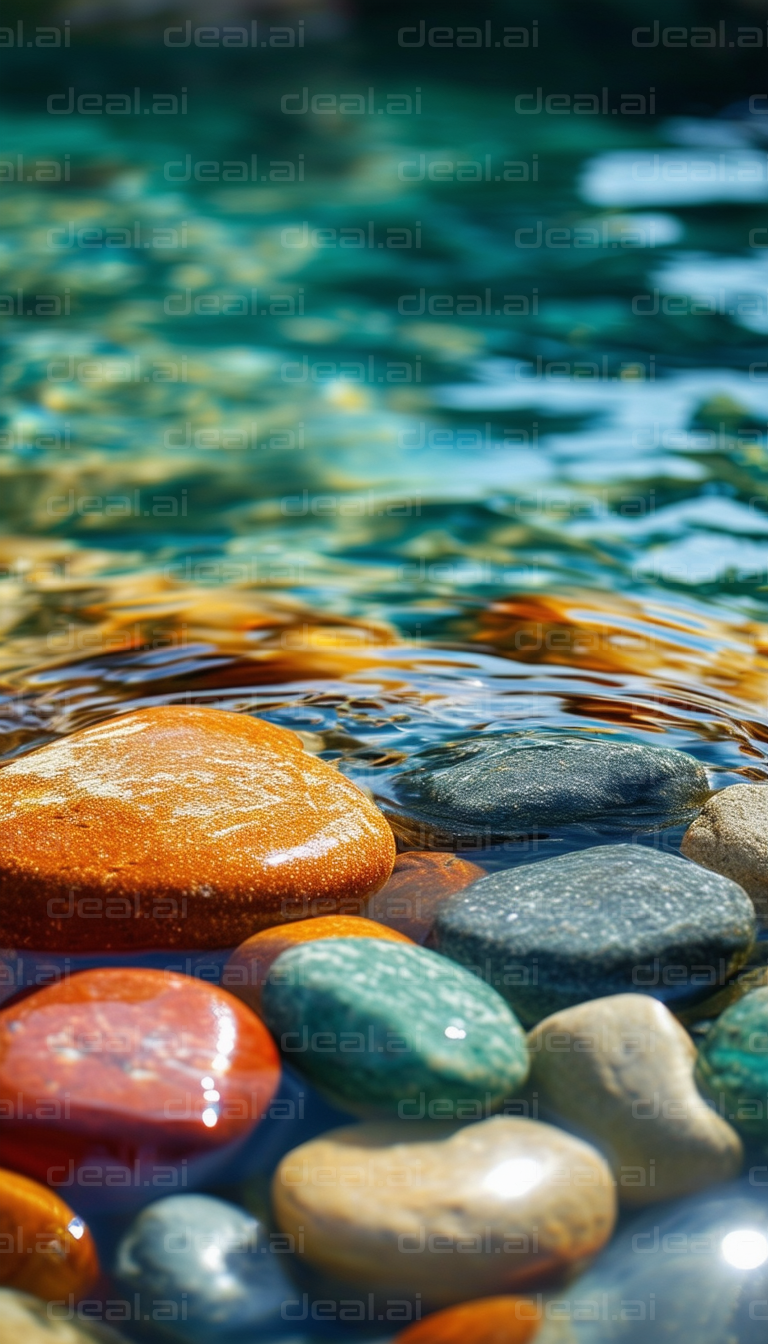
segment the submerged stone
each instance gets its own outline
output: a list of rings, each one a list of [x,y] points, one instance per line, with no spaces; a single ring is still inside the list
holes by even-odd
[[[435,1312],[408,1327],[394,1338],[393,1344],[526,1344],[536,1333],[542,1314],[537,1303],[529,1298],[510,1296],[496,1296],[465,1303]]]
[[[276,1245],[263,1223],[239,1207],[209,1195],[182,1194],[159,1200],[141,1212],[122,1239],[116,1257],[115,1274],[127,1291],[136,1296],[144,1320],[158,1300],[167,1304],[163,1329],[175,1338],[207,1344],[214,1338],[242,1337],[241,1332],[269,1330],[283,1324],[280,1308],[293,1291],[283,1266],[287,1258],[288,1240],[278,1236]]]
[[[391,876],[383,888],[369,898],[367,912],[370,918],[399,931],[415,942],[423,945],[429,937],[438,907],[447,897],[463,889],[485,876],[485,870],[477,865],[450,853],[407,852],[398,856]]]
[[[646,745],[542,733],[489,733],[431,747],[410,758],[405,769],[394,777],[390,788],[394,807],[382,801],[398,830],[415,841],[439,834],[468,844],[489,843],[578,823],[593,823],[626,831],[690,820],[710,791],[705,769],[695,758],[677,750]]]
[[[0,1287],[0,1344],[127,1344],[125,1337],[106,1325],[79,1319],[76,1306],[71,1301],[57,1302],[52,1312],[50,1305],[37,1296]],[[125,1304],[128,1312],[132,1304]],[[96,1302],[97,1311],[102,1305]]]
[[[446,1133],[445,1127],[367,1124],[333,1130],[285,1156],[273,1179],[273,1205],[278,1226],[297,1237],[303,1230],[303,1255],[313,1267],[366,1291],[389,1290],[393,1296],[420,1293],[425,1306],[446,1306],[486,1295],[519,1291],[545,1276],[572,1269],[599,1250],[613,1231],[616,1207],[613,1176],[597,1150],[550,1125],[519,1118],[496,1117]]]
[[[383,815],[356,786],[323,761],[306,752],[298,735],[247,715],[206,708],[167,706],[126,714],[15,759],[0,771],[0,944],[17,949],[65,951],[233,947],[259,929],[309,915],[334,913],[346,899],[359,903],[388,878],[395,858],[394,839]]]
[[[671,1005],[684,1005],[712,995],[746,959],[755,937],[755,915],[750,899],[738,884],[678,857],[635,844],[604,845],[493,873],[441,905],[432,934],[438,951],[482,975],[505,997],[525,1023],[531,1023],[582,1001],[629,992],[648,993]]]
[[[700,1087],[737,1128],[745,1134],[764,1141],[768,1140],[768,986],[750,992],[742,999],[725,1010],[709,1030],[700,1047],[696,1073]]]
[[[477,1118],[522,1086],[528,1074],[528,1057],[523,1030],[502,997],[467,971],[432,952],[409,944],[370,939],[336,939],[305,944],[283,953],[274,964],[262,994],[261,1011],[287,1059],[336,1104],[356,1114],[404,1116],[429,1113],[434,1119]]]

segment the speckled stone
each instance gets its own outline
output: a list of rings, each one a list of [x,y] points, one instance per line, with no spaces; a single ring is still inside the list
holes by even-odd
[[[284,952],[299,944],[332,938],[374,938],[407,943],[412,941],[404,935],[372,920],[355,916],[327,916],[275,926],[253,936],[237,948],[223,969],[222,985],[256,1011],[260,1011],[261,992],[268,979],[273,962]]]
[[[431,1118],[478,1118],[478,1106],[494,1106],[522,1086],[529,1070],[524,1034],[502,997],[463,969],[420,947],[372,939],[338,939],[306,944],[280,955],[262,994],[262,1013],[290,1064],[301,1071],[336,1104],[359,1115],[411,1115],[432,1105]],[[445,1108],[435,1116],[434,1105]]]
[[[449,896],[485,876],[485,870],[478,865],[450,853],[407,852],[398,856],[391,876],[383,888],[369,898],[367,910],[369,917],[403,933],[415,942],[423,945],[430,934],[438,906]]]
[[[683,1005],[709,996],[745,961],[753,941],[756,920],[751,902],[739,885],[677,857],[635,844],[599,846],[491,874],[444,904],[436,917],[433,935],[438,950],[487,979],[507,998],[522,1021],[532,1025],[544,1017],[585,1000],[626,992],[648,993],[672,1005]]]
[[[0,1170],[0,1282],[4,1287],[32,1293],[43,1299],[81,1297],[92,1287],[99,1274],[99,1264],[95,1244],[88,1228],[58,1194],[35,1181],[8,1170]]]
[[[768,917],[768,788],[764,785],[739,784],[723,789],[708,800],[701,812],[686,832],[681,843],[682,852],[689,858],[706,868],[729,877],[740,884],[748,892],[761,916]]]
[[[393,1344],[526,1344],[536,1333],[541,1317],[540,1306],[532,1299],[513,1296],[498,1296],[465,1303],[436,1312],[406,1328],[395,1337]]]
[[[435,1126],[363,1125],[333,1130],[284,1157],[273,1179],[273,1205],[279,1227],[295,1235],[303,1228],[305,1256],[309,1263],[338,1279],[372,1291],[382,1287],[396,1295],[420,1292],[425,1306],[441,1307],[488,1295],[520,1291],[545,1276],[576,1268],[603,1246],[614,1226],[616,1201],[612,1173],[595,1149],[554,1127],[522,1118],[495,1117],[447,1133]]]
[[[615,1174],[620,1201],[628,1205],[643,1205],[694,1193],[739,1175],[743,1154],[741,1141],[733,1128],[707,1105],[694,1084],[697,1049],[686,1031],[663,1004],[640,994],[625,994],[590,1001],[545,1018],[530,1035],[531,1086],[538,1095],[540,1113],[580,1133],[597,1144],[606,1155]]]
[[[88,970],[35,993],[0,1011],[0,1140],[4,1162],[79,1199],[96,1197],[101,1189],[111,1204],[135,1192],[135,1163],[141,1166],[141,1189],[163,1190],[173,1183],[174,1165],[200,1154],[213,1155],[253,1131],[281,1078],[278,1052],[264,1024],[243,1004],[221,989],[192,978],[163,971],[133,968]]]
[[[726,1194],[685,1199],[662,1210],[649,1210],[622,1230],[589,1272],[574,1283],[558,1289],[549,1302],[544,1302],[544,1322],[535,1344],[765,1344],[768,1315],[768,1204],[763,1196],[744,1182],[727,1188]]]
[[[281,1308],[287,1297],[296,1296],[283,1268],[291,1248],[290,1238],[280,1235],[271,1238],[264,1224],[239,1207],[208,1195],[183,1194],[159,1200],[141,1212],[119,1244],[114,1274],[130,1297],[138,1293],[143,1310],[158,1299],[177,1305],[176,1319],[165,1323],[166,1331],[177,1338],[207,1344],[214,1339],[242,1338],[241,1332],[269,1330],[281,1324]]]
[[[488,843],[575,823],[595,822],[625,830],[689,820],[710,791],[705,769],[694,757],[669,748],[539,733],[489,733],[429,748],[410,758],[404,771],[393,778],[390,792],[395,804],[394,825],[406,837],[450,836],[455,842]]]
[[[259,929],[291,919],[337,912],[346,899],[358,904],[389,877],[395,857],[393,836],[382,814],[356,786],[322,760],[306,753],[297,734],[246,715],[206,708],[167,706],[129,713],[13,760],[0,771],[0,946],[22,949],[62,951],[233,947]]]
[[[86,1322],[77,1318],[77,1307],[68,1300],[58,1300],[50,1306],[38,1297],[9,1289],[0,1289],[0,1344],[126,1344],[125,1337],[106,1325]]]
[[[700,1046],[696,1072],[697,1081],[702,1090],[717,1103],[718,1108],[743,1134],[764,1140],[768,1140],[768,986],[753,991],[727,1009],[712,1026]]]

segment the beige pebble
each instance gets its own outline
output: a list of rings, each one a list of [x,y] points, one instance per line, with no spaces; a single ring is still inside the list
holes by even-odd
[[[38,1297],[8,1289],[0,1289],[0,1344],[125,1344],[124,1337],[102,1324],[87,1324],[78,1320],[66,1319],[72,1308],[68,1300],[47,1304]]]
[[[615,1184],[607,1164],[593,1147],[547,1124],[516,1117],[495,1117],[457,1130],[428,1125],[357,1125],[334,1130],[292,1151],[280,1163],[273,1182],[273,1203],[279,1228],[297,1237],[302,1230],[305,1257],[315,1267],[357,1288],[419,1294],[428,1306],[446,1306],[473,1298],[517,1290],[553,1272],[579,1266],[601,1248],[612,1232],[616,1210]]]
[[[768,788],[764,785],[740,784],[725,788],[711,797],[684,835],[681,845],[683,855],[702,866],[732,879],[740,884],[751,897],[759,913],[764,916],[768,914]]]
[[[636,1206],[689,1194],[738,1175],[743,1157],[741,1141],[733,1128],[705,1103],[694,1082],[696,1047],[684,1029],[664,1005],[643,994],[625,994],[589,1001],[545,1018],[529,1035],[532,1064],[530,1084],[544,1113],[578,1130],[601,1147],[612,1165],[621,1202]]]

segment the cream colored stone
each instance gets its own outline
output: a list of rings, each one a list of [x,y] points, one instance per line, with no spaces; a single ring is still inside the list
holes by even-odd
[[[529,1035],[532,1064],[530,1084],[544,1113],[576,1129],[600,1146],[612,1165],[621,1201],[634,1206],[686,1195],[738,1175],[743,1156],[741,1140],[733,1128],[704,1102],[693,1081],[696,1049],[688,1034],[664,1005],[642,994],[623,994],[590,1001],[545,1018]]]
[[[49,1312],[49,1304],[34,1296],[7,1289],[0,1289],[0,1344],[125,1344],[124,1337],[105,1326],[97,1324],[91,1325],[63,1318],[71,1308],[69,1301],[56,1303]]]
[[[551,1126],[522,1118],[496,1117],[458,1129],[419,1123],[350,1126],[334,1130],[294,1150],[283,1159],[273,1181],[273,1203],[279,1227],[297,1237],[303,1230],[304,1252],[309,1263],[342,1281],[365,1289],[421,1294],[425,1305],[444,1306],[478,1297],[516,1290],[549,1273],[577,1266],[600,1249],[612,1232],[616,1209],[615,1187],[609,1168],[593,1147]]]
[[[768,788],[764,785],[741,784],[727,787],[711,797],[684,835],[681,845],[683,855],[704,867],[726,876],[739,883],[749,894],[761,914],[768,915]]]

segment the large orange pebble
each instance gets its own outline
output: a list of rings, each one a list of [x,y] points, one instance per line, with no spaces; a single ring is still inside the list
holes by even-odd
[[[224,990],[183,975],[147,969],[104,969],[85,971],[35,993],[0,1012],[0,1156],[5,1163],[62,1190],[76,1189],[81,1197],[101,1188],[117,1197],[133,1186],[165,1193],[185,1186],[183,1162],[210,1154],[249,1134],[270,1102],[281,1076],[277,1049],[266,1027],[245,1005]]]
[[[530,1299],[511,1296],[501,1296],[481,1299],[437,1312],[405,1329],[395,1337],[393,1344],[525,1344],[534,1337],[540,1323],[541,1314],[537,1304]]]
[[[297,734],[249,716],[207,708],[167,706],[127,714],[16,759],[0,771],[0,947],[68,952],[168,948],[232,948],[257,930],[308,914],[307,903],[332,914],[346,898],[362,899],[382,885],[391,872],[395,854],[393,835],[383,815],[353,783],[304,749]]]
[[[486,871],[477,865],[449,853],[432,853],[410,852],[397,856],[392,874],[384,887],[369,898],[366,912],[370,918],[401,932],[417,943],[423,944],[430,933],[438,907],[445,899],[485,876]]]
[[[99,1277],[99,1265],[95,1246],[87,1226],[60,1197],[35,1181],[8,1170],[0,1171],[0,1286],[33,1293],[42,1299],[82,1297]]]
[[[300,943],[331,938],[364,937],[404,942],[412,942],[404,934],[368,919],[354,916],[328,916],[281,925],[262,931],[244,942],[233,954],[224,968],[223,985],[258,1012],[262,988],[267,982],[272,964],[281,953]]]

